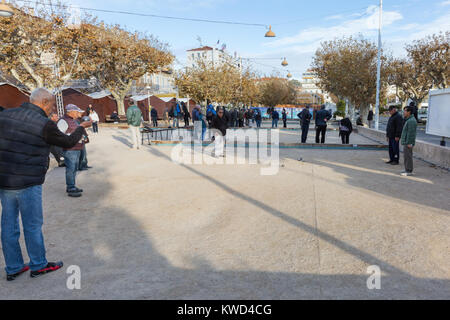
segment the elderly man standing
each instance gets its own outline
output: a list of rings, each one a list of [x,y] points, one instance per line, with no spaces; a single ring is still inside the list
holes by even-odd
[[[69,197],[81,197],[83,190],[76,187],[76,174],[79,169],[81,155],[84,148],[84,141],[83,139],[86,134],[84,128],[82,137],[75,145],[68,148],[64,148],[64,154],[66,169],[66,184],[67,186],[66,191]],[[70,135],[80,126],[79,122],[77,120],[84,111],[79,108],[76,105],[70,104],[66,106],[66,114],[59,120],[57,125],[59,130],[63,133]]]
[[[141,110],[137,107],[134,101],[132,101],[131,100],[132,104],[128,109],[126,113],[127,119],[127,120],[131,133],[133,145],[133,149],[139,149],[141,144],[140,129],[142,122],[142,114]]]
[[[0,115],[0,198],[2,205],[1,234],[2,247],[6,265],[7,280],[11,281],[31,269],[31,277],[37,277],[57,270],[64,266],[62,262],[51,263],[47,261],[44,241],[42,231],[43,220],[42,197],[42,188],[49,163],[50,146],[52,145],[64,148],[70,148],[76,145],[81,138],[86,127],[91,125],[87,122],[76,128],[70,136],[63,134],[57,127],[55,123],[48,118],[55,104],[55,97],[45,89],[40,88],[33,91],[30,97],[30,103],[25,103],[20,107],[4,111]],[[21,248],[19,242],[20,235],[19,212],[21,216],[26,246],[30,261],[28,265],[24,263]]]

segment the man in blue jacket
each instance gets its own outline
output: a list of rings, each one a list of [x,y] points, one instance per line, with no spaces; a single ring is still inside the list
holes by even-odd
[[[325,142],[327,128],[327,124],[328,122],[331,118],[332,117],[330,113],[325,109],[325,105],[322,105],[321,110],[318,111],[316,115],[316,142],[317,144],[321,143],[324,144]],[[320,140],[320,136],[321,134],[321,138]]]

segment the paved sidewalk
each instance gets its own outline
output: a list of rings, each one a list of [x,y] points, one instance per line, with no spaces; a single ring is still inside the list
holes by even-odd
[[[65,264],[64,270],[36,279],[30,279],[28,275],[8,284],[0,278],[0,299],[348,299],[450,299],[450,198],[450,177],[447,171],[432,168],[424,162],[416,162],[416,177],[400,178],[401,167],[385,166],[386,152],[346,150],[310,150],[280,149],[281,163],[279,174],[272,176],[260,176],[261,165],[178,165],[171,161],[171,147],[145,146],[139,151],[131,150],[127,130],[103,128],[98,136],[92,136],[88,149],[89,164],[95,168],[78,176],[79,186],[86,190],[82,199],[72,199],[65,196],[64,169],[52,167],[44,186],[45,236],[49,260],[62,259]],[[81,269],[81,290],[68,291],[66,267],[77,264]],[[382,270],[381,290],[367,290],[367,267],[378,265]],[[4,278],[4,260],[0,259],[0,276]],[[306,162],[296,161],[300,154]]]

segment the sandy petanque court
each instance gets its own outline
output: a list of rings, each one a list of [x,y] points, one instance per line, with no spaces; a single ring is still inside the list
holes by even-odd
[[[382,299],[450,299],[450,173],[416,160],[416,176],[408,178],[398,176],[402,168],[385,165],[387,151],[347,150],[312,150],[280,149],[281,162],[278,174],[266,177],[260,174],[261,165],[216,165],[176,164],[171,159],[172,146],[145,146],[140,150],[131,150],[127,130],[100,127],[99,136],[92,135],[88,150],[89,164],[95,168],[78,175],[78,185],[85,190],[82,198],[76,200],[65,195],[64,168],[56,168],[53,159],[44,188],[44,233],[49,261],[64,260],[64,269],[34,280],[26,275],[9,284],[5,279],[4,260],[0,258],[0,299]],[[81,290],[71,290],[67,288],[68,266],[78,266],[81,271]],[[381,271],[381,289],[368,290],[369,266],[378,266]],[[22,246],[26,262],[28,258],[22,236]],[[302,155],[304,162],[296,161]]]

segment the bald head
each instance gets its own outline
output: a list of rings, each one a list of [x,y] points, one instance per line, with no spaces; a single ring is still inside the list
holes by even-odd
[[[30,96],[30,102],[44,110],[48,116],[53,111],[55,102],[55,98],[52,93],[50,93],[47,89],[43,88],[38,88],[33,91]]]

